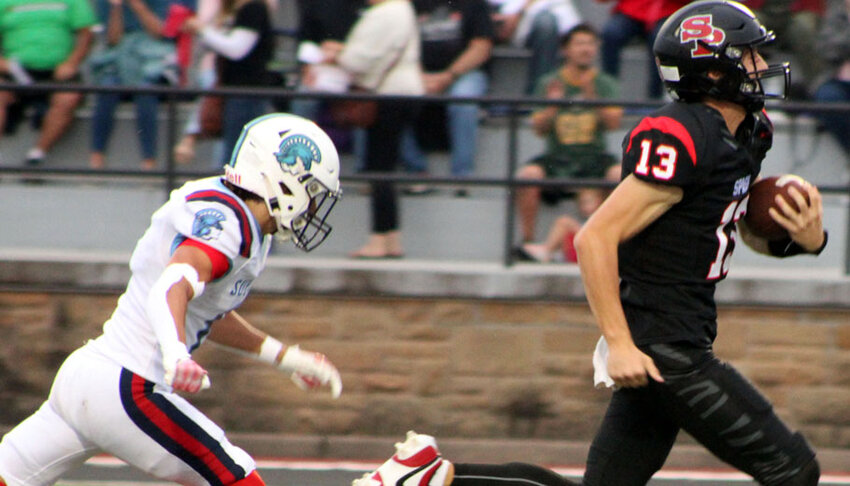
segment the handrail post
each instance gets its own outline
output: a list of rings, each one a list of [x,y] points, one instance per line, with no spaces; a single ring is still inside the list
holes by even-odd
[[[514,261],[512,249],[514,237],[515,215],[515,190],[516,186],[514,184],[517,167],[518,153],[518,126],[517,105],[515,101],[510,101],[508,107],[509,124],[508,145],[508,167],[506,177],[507,181],[506,190],[507,188],[506,207],[506,219],[504,249],[503,260],[504,266],[509,267],[513,265]]]
[[[165,199],[168,199],[172,190],[176,189],[176,165],[172,148],[176,145],[178,128],[177,125],[177,96],[173,93],[169,93],[166,98],[167,102],[167,116],[166,139],[166,158]]]
[[[844,276],[850,276],[850,185],[847,188],[847,206],[848,212],[846,221],[845,232],[846,232],[844,248],[845,257],[844,262]]]

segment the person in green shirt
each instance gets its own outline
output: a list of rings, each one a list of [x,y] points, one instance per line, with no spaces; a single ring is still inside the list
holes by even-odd
[[[65,83],[80,82],[80,66],[90,51],[93,36],[91,28],[96,24],[96,17],[88,0],[0,0],[0,75],[4,80],[24,84],[36,82]],[[26,93],[3,91],[0,95],[0,135],[9,129],[20,117],[26,104],[41,100],[47,100],[47,111],[43,117],[40,135],[35,146],[27,153],[26,162],[31,166],[41,162],[49,150],[64,133],[73,119],[73,112],[84,96],[80,92]]]
[[[608,174],[617,174],[611,169],[616,163],[615,158],[606,151],[605,132],[620,127],[623,111],[621,107],[605,106],[550,105],[535,111],[531,117],[532,127],[538,135],[546,138],[546,151],[518,170],[517,178],[528,180],[551,178],[604,178]],[[567,32],[561,39],[561,48],[565,61],[559,69],[540,79],[536,95],[550,99],[592,100],[597,99],[614,99],[620,94],[616,80],[602,72],[596,67],[599,51],[599,37],[594,28],[586,24],[579,24]],[[593,195],[600,204],[605,192],[595,188],[584,188],[574,191],[553,191],[536,186],[524,186],[517,190],[517,206],[523,242],[534,241],[537,215],[541,199],[553,196],[555,201],[566,195],[577,194],[582,201]],[[581,204],[582,217],[587,217],[598,204]]]

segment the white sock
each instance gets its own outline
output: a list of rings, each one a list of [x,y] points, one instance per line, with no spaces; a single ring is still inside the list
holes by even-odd
[[[37,147],[32,147],[27,153],[27,158],[30,159],[42,159],[46,156],[43,150]]]

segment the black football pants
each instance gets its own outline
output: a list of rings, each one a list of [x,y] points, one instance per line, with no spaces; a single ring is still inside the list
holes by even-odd
[[[717,359],[709,348],[701,348],[688,344],[655,344],[640,348],[652,358],[665,379],[665,383],[650,381],[650,385],[640,388],[623,388],[614,392],[605,416],[590,449],[583,484],[590,486],[618,486],[645,485],[654,473],[662,467],[673,445],[679,430],[683,429],[719,458],[766,485],[816,485],[819,474],[814,452],[802,436],[789,430],[775,414],[770,403],[742,376],[731,366]]]

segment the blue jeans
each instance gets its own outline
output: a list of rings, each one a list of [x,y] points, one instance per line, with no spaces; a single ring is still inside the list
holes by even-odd
[[[446,106],[446,115],[449,132],[449,139],[451,154],[451,175],[461,177],[468,176],[473,172],[477,138],[479,109],[478,104],[462,103],[451,103]],[[408,125],[404,130],[401,140],[400,152],[402,161],[407,172],[427,172],[427,160],[415,136],[413,128]],[[475,97],[484,95],[488,88],[488,77],[482,70],[474,70],[461,75],[449,88],[446,94],[452,97]]]
[[[228,97],[225,102],[223,113],[222,138],[222,145],[221,164],[227,164],[231,160],[232,152],[244,126],[246,124],[255,118],[268,113],[267,101],[261,98],[253,97],[237,97]],[[213,168],[221,168],[221,165],[216,164]]]
[[[622,49],[635,37],[642,37],[647,41],[649,83],[647,94],[649,98],[656,99],[660,98],[662,94],[662,85],[660,77],[657,73],[657,68],[652,54],[654,41],[663,22],[659,21],[650,33],[645,32],[645,24],[620,13],[615,13],[610,16],[603,28],[601,35],[602,42],[601,55],[603,71],[615,77],[619,77],[620,71],[620,58]]]
[[[821,112],[816,115],[826,130],[828,130],[840,144],[847,154],[850,154],[850,114],[846,113],[832,112]],[[814,97],[816,101],[823,102],[845,103],[850,102],[850,81],[842,81],[835,79],[830,79],[820,86],[817,90]]]
[[[531,58],[529,63],[525,91],[529,95],[534,94],[537,83],[541,77],[557,69],[560,62],[560,35],[557,17],[549,11],[542,11],[537,14],[533,20],[531,29],[525,43],[525,47],[531,51]]]
[[[158,98],[153,95],[134,95],[133,99],[136,111],[136,126],[143,159],[152,159],[156,157],[158,126]],[[95,105],[92,124],[92,151],[101,153],[105,152],[114,126],[114,113],[120,101],[121,94],[115,93],[100,93],[95,96]],[[107,77],[101,80],[100,85],[105,86],[117,86],[121,84],[117,77]]]

